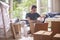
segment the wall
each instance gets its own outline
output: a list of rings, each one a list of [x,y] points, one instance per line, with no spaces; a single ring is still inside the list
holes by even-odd
[[[52,12],[60,12],[60,0],[52,0]]]

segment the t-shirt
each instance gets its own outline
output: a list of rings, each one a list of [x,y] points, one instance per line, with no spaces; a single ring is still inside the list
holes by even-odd
[[[39,17],[41,16],[37,13],[30,14],[32,13],[27,13],[26,15],[26,19],[28,17],[32,20],[37,20],[38,16]]]

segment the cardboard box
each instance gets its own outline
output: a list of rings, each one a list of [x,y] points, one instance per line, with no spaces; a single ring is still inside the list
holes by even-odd
[[[43,30],[48,31],[48,23],[32,23],[31,21],[30,25],[30,29],[32,34],[38,31]]]
[[[34,34],[34,40],[51,40],[51,36],[52,32],[46,31],[39,31],[35,33]]]
[[[53,40],[60,40],[60,34],[57,34],[53,36]]]
[[[35,32],[42,30],[48,31],[48,23],[36,23],[35,26]]]
[[[51,24],[51,31],[52,29],[54,36],[56,33],[60,33],[60,21],[52,21]]]

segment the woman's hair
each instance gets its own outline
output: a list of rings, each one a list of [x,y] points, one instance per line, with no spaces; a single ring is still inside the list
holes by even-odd
[[[36,5],[32,5],[31,9],[36,8],[38,7]]]

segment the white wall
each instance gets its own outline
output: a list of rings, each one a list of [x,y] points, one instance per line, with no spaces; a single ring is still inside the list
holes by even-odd
[[[60,0],[52,0],[52,12],[60,12]]]

